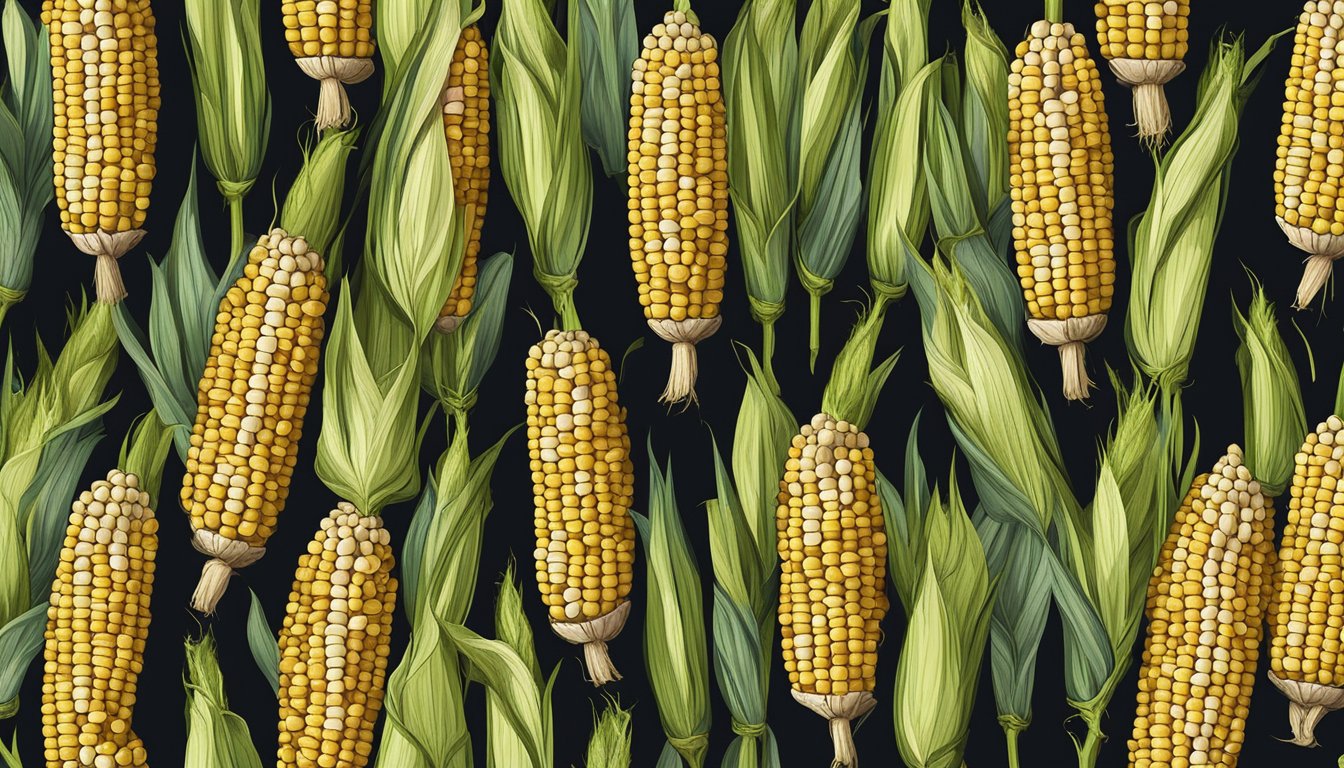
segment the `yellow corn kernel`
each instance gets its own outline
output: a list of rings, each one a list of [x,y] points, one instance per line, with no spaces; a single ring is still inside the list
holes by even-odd
[[[132,717],[150,619],[150,604],[158,543],[157,524],[148,493],[141,490],[138,476],[113,470],[74,501],[50,596],[45,638],[42,716],[47,766],[146,767],[144,743],[131,731]]]
[[[371,0],[285,0],[281,5],[286,40],[295,58],[307,57],[372,58],[375,46],[372,36],[373,16]]]
[[[444,122],[454,182],[456,206],[464,209],[468,235],[462,266],[455,285],[440,314],[439,329],[448,333],[470,313],[476,285],[482,230],[487,207],[490,176],[490,96],[488,51],[477,24],[463,29],[454,55],[443,99]]]
[[[1188,49],[1189,0],[1099,0],[1096,5],[1098,45],[1101,55],[1109,59],[1129,59],[1155,61],[1183,59]]]
[[[361,516],[354,506],[342,501],[322,522],[304,554],[300,556],[279,639],[280,656],[278,765],[282,768],[364,768],[372,751],[374,726],[383,701],[392,619],[398,583],[391,575],[395,556],[381,518]]]
[[[1255,681],[1263,624],[1272,589],[1271,574],[1275,558],[1273,538],[1273,506],[1243,462],[1242,450],[1234,444],[1208,475],[1197,477],[1174,520],[1148,589],[1147,610],[1148,628],[1139,680],[1133,735],[1129,742],[1129,765],[1135,768],[1161,768],[1172,765],[1235,767],[1244,742],[1245,722]]]
[[[618,401],[615,372],[606,351],[584,331],[552,331],[528,352],[526,397],[530,467],[534,491],[537,583],[554,632],[571,642],[584,644],[589,675],[598,686],[620,677],[607,658],[604,644],[618,634],[628,613],[635,547],[634,525],[628,511],[631,503],[633,470],[624,412]]]

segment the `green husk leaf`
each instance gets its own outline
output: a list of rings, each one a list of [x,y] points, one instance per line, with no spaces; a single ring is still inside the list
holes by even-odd
[[[249,590],[250,596],[249,611],[246,624],[246,635],[249,649],[255,664],[274,692],[278,693],[280,664],[277,634],[268,623],[262,604],[254,591]]]
[[[1126,336],[1132,360],[1165,390],[1174,393],[1186,380],[1204,304],[1215,244],[1229,192],[1231,162],[1238,148],[1241,113],[1256,75],[1258,56],[1247,62],[1242,38],[1220,39],[1213,44],[1208,64],[1200,82],[1197,109],[1190,123],[1157,165],[1151,204],[1131,232],[1132,276]]]
[[[28,545],[28,566],[31,603],[36,604],[48,597],[68,523],[72,500],[93,450],[102,439],[101,423],[95,422],[57,437],[44,447],[37,474],[21,502],[25,514]]]
[[[919,453],[917,439],[919,422],[917,418],[911,430],[906,448],[905,475],[906,495],[902,496],[891,481],[878,471],[878,487],[885,523],[888,533],[888,569],[905,613],[908,617],[914,609],[926,554],[925,523],[932,496],[925,479],[925,469]]]
[[[137,475],[141,491],[148,492],[150,500],[147,505],[152,508],[161,506],[160,490],[164,468],[173,437],[172,431],[159,417],[156,411],[151,410],[135,423],[124,439],[117,467],[124,472]]]
[[[818,201],[817,195],[835,146],[854,110],[853,106],[861,101],[865,78],[861,63],[866,57],[866,47],[857,33],[861,3],[857,0],[814,0],[808,9],[798,44],[798,71],[800,78],[798,117],[800,138],[797,146],[798,155],[799,212],[809,211]]]
[[[579,53],[579,2],[568,4],[568,28],[575,37],[567,47],[540,0],[503,0],[491,61],[492,86],[495,92],[500,160],[505,183],[525,223],[533,257],[534,275],[550,296],[564,330],[581,329],[573,297],[578,268],[587,241],[593,204],[592,171],[582,133],[581,89],[583,77]]]
[[[1269,301],[1262,286],[1256,284],[1253,297],[1245,314],[1234,306],[1234,327],[1241,342],[1236,354],[1242,389],[1246,464],[1269,497],[1277,497],[1283,493],[1294,472],[1294,457],[1309,431],[1298,376],[1290,353],[1278,330],[1274,307]]]
[[[23,768],[19,755],[18,740],[18,734],[15,733],[9,746],[0,741],[0,759],[4,760],[6,768]]]
[[[331,130],[324,132],[315,146],[310,146],[311,138],[302,148],[303,164],[285,199],[280,215],[280,227],[291,235],[304,237],[311,249],[322,255],[329,261],[337,256],[329,251],[343,225],[342,206],[349,158],[360,135],[360,130],[355,128],[343,131]]]
[[[227,200],[241,199],[248,193],[260,173],[268,142],[271,119],[271,103],[261,45],[259,0],[185,0],[187,57],[193,80],[200,146],[207,167],[217,180],[221,192]]]
[[[47,615],[48,604],[43,600],[0,627],[0,720],[14,716],[18,709],[18,696],[24,679],[33,659],[42,647]]]
[[[986,210],[994,211],[1008,196],[1008,149],[1006,139],[1009,125],[1008,102],[1002,96],[1008,89],[1009,56],[1006,47],[993,29],[979,3],[964,0],[962,22],[967,34],[964,50],[965,87],[962,94],[962,121],[963,145],[969,158],[977,192],[987,203]]]
[[[355,326],[348,285],[343,283],[336,320],[326,352],[323,396],[324,418],[318,440],[315,469],[321,479],[336,495],[353,503],[362,515],[377,515],[387,505],[413,498],[418,493],[420,480],[416,460],[421,439],[416,427],[418,396],[418,347],[412,347],[401,366],[382,381],[375,379],[360,332]]]
[[[790,218],[796,198],[797,174],[789,160],[799,143],[797,108],[798,46],[795,31],[796,4],[785,0],[749,0],[743,7],[723,46],[724,93],[727,117],[728,174],[751,313],[756,322],[769,327],[783,314],[790,263],[790,244],[793,230]],[[768,352],[764,364],[771,365]]]
[[[761,602],[765,574],[774,564],[763,561],[762,554],[756,545],[755,535],[745,515],[731,476],[723,462],[716,440],[712,440],[712,453],[714,464],[717,497],[706,502],[711,557],[716,586],[723,590],[737,603],[754,606]]]
[[[31,284],[35,252],[39,240],[46,206],[53,198],[50,152],[53,120],[48,32],[40,19],[29,17],[17,0],[7,0],[0,19],[6,63],[6,81],[0,91],[0,324],[11,307],[23,299]]]
[[[432,329],[460,271],[467,244],[463,213],[455,204],[448,146],[444,139],[441,103],[445,73],[449,70],[463,22],[458,0],[436,0],[406,60],[406,76],[401,80],[386,107],[387,117],[375,151],[370,192],[365,278],[377,282],[414,331],[416,339],[423,339]]]
[[[633,738],[631,710],[622,707],[617,699],[609,699],[601,714],[596,716],[593,733],[589,741],[584,766],[588,768],[630,768]]]
[[[464,413],[473,407],[480,384],[496,357],[503,331],[503,325],[513,267],[513,255],[500,253],[484,261],[481,268],[472,311],[459,327],[450,334],[433,333],[427,340],[421,376],[422,385],[449,413]]]
[[[709,747],[710,713],[708,652],[703,616],[703,603],[698,568],[678,509],[670,459],[665,473],[653,452],[651,440],[648,449],[650,461],[648,519],[633,512],[648,564],[644,642],[645,660],[663,728],[669,743],[691,768],[702,768]]]
[[[958,768],[962,763],[985,643],[988,635],[993,598],[987,563],[975,528],[965,510],[953,480],[946,504],[935,490],[925,520],[927,547],[918,591],[897,670],[894,698],[896,739],[905,764],[920,768]]]
[[[207,362],[223,281],[210,266],[207,259],[199,221],[196,167],[193,163],[186,192],[179,207],[171,244],[163,260],[157,264],[150,259],[151,281],[151,302],[147,338],[124,303],[119,305],[114,320],[120,341],[135,364],[157,413],[174,432],[174,442],[179,458],[185,461],[197,408],[198,380]]]
[[[184,684],[187,699],[186,708],[187,737],[184,764],[197,768],[261,768],[262,764],[253,744],[245,721],[229,710],[224,688],[224,678],[218,664],[213,634],[208,632],[200,642],[185,641],[187,669]]]
[[[585,142],[597,152],[606,175],[613,178],[627,171],[627,128],[629,109],[629,93],[633,63],[640,55],[640,44],[632,0],[579,0],[579,34],[580,60],[583,76],[582,99],[582,129]]]
[[[779,481],[792,439],[800,424],[781,397],[772,377],[764,370],[753,352],[743,349],[747,359],[747,381],[736,424],[732,452],[732,469],[743,514],[754,535],[761,562],[774,564],[776,556],[775,512]]]
[[[899,358],[899,352],[890,356],[874,369],[873,362],[883,319],[881,312],[869,308],[861,314],[855,324],[849,339],[835,360],[831,375],[824,390],[822,404],[823,411],[829,416],[852,423],[861,430],[866,429],[880,393]]]

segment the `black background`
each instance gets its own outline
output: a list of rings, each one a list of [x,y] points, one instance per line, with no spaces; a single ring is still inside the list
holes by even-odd
[[[709,585],[708,544],[702,502],[713,495],[708,429],[730,441],[744,379],[730,343],[735,339],[759,348],[759,332],[748,316],[740,269],[730,260],[722,332],[701,346],[701,408],[672,414],[655,402],[664,382],[669,351],[645,329],[628,263],[624,230],[624,178],[605,179],[594,157],[597,191],[592,229],[576,301],[586,326],[616,355],[641,335],[650,343],[631,357],[620,387],[638,460],[636,507],[645,506],[643,443],[651,430],[659,456],[673,455],[681,507]],[[1185,400],[1203,435],[1201,467],[1211,466],[1226,444],[1243,439],[1231,308],[1251,295],[1246,268],[1259,275],[1287,318],[1302,256],[1287,243],[1273,221],[1272,170],[1290,42],[1284,41],[1272,57],[1266,78],[1246,109],[1232,188]],[[521,557],[525,599],[543,668],[563,664],[554,697],[556,766],[580,765],[600,695],[582,679],[579,652],[548,632],[530,575],[532,513],[524,440],[515,435],[499,462],[470,625],[489,637],[496,584],[511,556]],[[312,472],[313,444],[321,423],[321,406],[311,412],[287,510],[265,558],[236,579],[213,621],[233,708],[247,719],[265,764],[273,760],[276,711],[273,697],[251,660],[244,638],[248,586],[260,594],[272,624],[278,626],[297,554],[336,500]],[[200,632],[200,622],[186,607],[202,559],[189,545],[188,525],[172,500],[181,469],[174,454],[167,467],[153,624],[135,721],[155,766],[178,765],[184,750],[182,638]],[[163,87],[158,164],[147,239],[121,262],[133,311],[143,322],[149,297],[146,254],[163,257],[187,179],[196,140],[191,85],[182,45],[183,13],[176,0],[156,3]],[[523,357],[537,332],[525,306],[547,315],[550,303],[532,279],[524,229],[496,168],[483,244],[486,252],[518,249],[502,350],[472,416],[472,447],[482,449],[523,418]],[[953,449],[940,408],[928,384],[915,304],[912,298],[891,310],[879,353],[905,350],[869,428],[881,468],[898,477],[905,437],[916,411],[925,410],[921,452],[932,471],[946,466]],[[279,2],[262,2],[263,39],[274,114],[267,164],[245,210],[248,232],[264,231],[274,216],[271,187],[286,190],[300,164],[298,141],[317,99],[317,86],[295,67],[283,40]],[[861,236],[853,257],[825,306],[823,355],[813,376],[807,368],[806,293],[792,283],[775,363],[787,400],[801,422],[818,409],[822,385],[868,284]],[[91,288],[92,264],[61,235],[53,204],[39,249],[31,294],[9,317],[7,331],[25,371],[33,364],[32,328],[58,347],[67,297]],[[1221,28],[1249,33],[1249,47],[1295,22],[1298,4],[1280,0],[1262,3],[1194,2],[1188,72],[1167,88],[1178,130],[1187,123],[1209,43]],[[1058,394],[1058,367],[1054,350],[1031,345],[1029,363],[1047,394],[1077,493],[1090,499],[1098,441],[1116,414],[1112,394],[1103,388],[1087,406],[1066,404]],[[1064,724],[1071,713],[1064,700],[1058,621],[1052,618],[1040,656],[1033,727],[1022,738],[1023,765],[1068,765],[1075,759]],[[638,569],[631,620],[611,651],[626,678],[610,690],[635,711],[635,766],[651,766],[664,741],[641,657],[643,568]],[[1288,734],[1285,702],[1262,675],[1247,728],[1243,765],[1258,766],[1276,758],[1307,766],[1334,765],[1344,740],[1333,718],[1319,732],[1325,748],[1307,752],[1277,741]],[[1314,349],[1314,375],[1303,340],[1285,320],[1282,330],[1300,370],[1311,424],[1331,413],[1342,358],[1339,319],[1318,309],[1293,316]],[[1153,176],[1151,160],[1130,135],[1130,93],[1106,76],[1116,158],[1116,229],[1146,206]],[[830,747],[824,722],[791,701],[781,665],[775,664],[769,715],[787,767],[829,765]],[[888,618],[877,691],[882,703],[857,736],[860,753],[872,765],[897,765],[890,701],[904,621],[895,609]],[[84,484],[105,473],[130,422],[150,405],[132,364],[124,355],[110,391],[121,392],[121,403],[106,419],[108,435],[85,470]],[[1005,758],[986,667],[965,760],[972,766],[1003,766]],[[33,664],[17,720],[0,727],[6,742],[16,726],[26,767],[40,765],[40,664]],[[1120,278],[1110,328],[1090,349],[1094,376],[1104,362],[1127,370],[1122,328],[1128,289],[1128,254],[1120,254]],[[1113,700],[1100,765],[1123,766],[1133,710],[1134,669]],[[227,260],[227,214],[202,165],[201,204],[209,256],[218,269]],[[1035,2],[983,0],[986,12],[1011,51],[1040,10]],[[934,0],[930,50],[961,49],[960,1]],[[703,0],[695,6],[705,30],[723,40],[741,5],[737,0]],[[484,764],[484,697],[475,687],[467,699],[478,764]],[[710,764],[715,766],[732,735],[716,690]],[[356,109],[367,118],[376,107],[379,83],[372,81],[351,90]],[[1094,17],[1091,2],[1067,0],[1066,17],[1090,32]],[[666,2],[636,1],[641,34],[662,17]],[[384,513],[396,542],[404,535],[411,508],[403,504]],[[428,465],[443,448],[442,429],[435,427],[420,460]],[[399,658],[409,630],[399,612],[392,658]],[[499,12],[494,0],[482,25],[489,39]],[[347,238],[347,258],[356,258],[363,228]],[[865,14],[884,5],[865,0]],[[38,2],[22,0],[34,15]]]

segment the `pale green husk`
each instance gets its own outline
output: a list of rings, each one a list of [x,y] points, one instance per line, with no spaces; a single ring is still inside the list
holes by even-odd
[[[729,183],[747,291],[753,318],[764,327],[763,363],[768,370],[773,356],[773,324],[783,313],[789,273],[793,207],[796,199],[797,173],[790,160],[799,142],[797,112],[798,48],[795,33],[796,4],[788,0],[747,0],[723,45],[723,86],[726,109]]]
[[[478,389],[486,373],[496,358],[501,340],[514,259],[511,254],[500,253],[484,261],[480,270],[475,298],[470,314],[452,334],[432,333],[426,342],[421,379],[422,386],[448,413],[461,417],[475,405]]]
[[[795,223],[797,244],[795,265],[801,283],[810,295],[810,361],[814,366],[820,347],[820,298],[831,291],[847,260],[861,221],[863,206],[862,156],[863,98],[867,77],[869,44],[880,17],[875,15],[859,23],[860,4],[859,0],[814,0],[807,14],[800,39],[799,141],[797,162],[799,190]]]
[[[278,634],[269,624],[266,618],[262,604],[254,591],[249,590],[250,596],[249,612],[246,624],[246,636],[250,652],[255,664],[266,679],[273,692],[278,693],[279,685],[279,661]]]
[[[590,739],[583,768],[628,768],[631,764],[631,756],[633,737],[631,711],[622,707],[616,699],[610,699],[601,714],[596,717],[593,733]]]
[[[262,764],[253,744],[246,722],[228,709],[223,676],[216,657],[216,644],[212,633],[208,632],[198,643],[187,638],[185,645],[187,670],[185,677],[187,738],[183,765],[195,768],[261,768]]]
[[[592,171],[581,127],[581,95],[583,75],[577,38],[565,44],[541,0],[503,0],[491,58],[491,75],[495,101],[499,157],[505,184],[526,225],[536,278],[549,295],[564,330],[578,330],[582,327],[574,303],[577,272],[588,237],[593,201]],[[579,2],[568,4],[568,28],[575,37],[579,26]]]
[[[599,156],[606,176],[614,178],[627,172],[627,130],[630,101],[631,75],[634,61],[640,56],[640,41],[632,0],[573,0],[579,7],[578,44],[583,77],[582,94],[582,129],[585,141]]]
[[[289,235],[304,238],[311,248],[325,258],[328,281],[341,274],[338,255],[330,249],[343,225],[342,207],[348,160],[360,135],[359,128],[344,131],[332,130],[324,132],[316,145],[303,147],[304,162],[286,197],[280,213],[280,225]]]
[[[0,388],[0,719],[13,716],[17,708],[16,696],[29,661],[40,647],[46,607],[41,602],[49,590],[75,483],[96,437],[98,420],[116,403],[116,398],[103,402],[103,391],[116,366],[118,347],[110,305],[95,303],[70,317],[71,335],[54,363],[39,341],[37,370],[25,387],[19,381],[12,353],[7,356],[2,380],[13,383]]]
[[[868,180],[867,258],[871,284],[881,307],[904,296],[908,288],[907,263],[918,256],[929,218],[929,204],[923,170],[923,133],[926,93],[938,87],[938,68],[928,62],[927,36],[929,0],[894,0],[888,13],[881,66],[880,88],[874,109],[875,121]]]
[[[747,380],[739,410],[732,446],[732,467],[745,520],[754,537],[756,547],[762,562],[773,564],[776,557],[775,515],[779,481],[792,438],[797,433],[799,424],[789,407],[781,398],[778,387],[752,351],[743,348],[742,353],[746,356]]]
[[[703,768],[708,750],[711,721],[708,654],[699,571],[678,507],[670,459],[664,470],[653,452],[650,438],[648,518],[632,511],[646,556],[647,567],[646,614],[644,632],[644,652],[649,678],[667,742],[664,753],[671,747],[692,768]]]
[[[1309,431],[1298,376],[1290,353],[1278,329],[1274,305],[1269,302],[1263,287],[1257,284],[1245,315],[1234,306],[1234,327],[1241,342],[1236,354],[1242,389],[1246,464],[1269,497],[1277,497],[1285,491],[1294,471],[1294,458]]]
[[[160,492],[164,467],[169,449],[172,445],[173,433],[154,410],[135,421],[123,442],[117,468],[124,472],[136,475],[139,479],[139,488],[150,497],[144,505],[152,509],[160,509],[161,499]]]
[[[980,540],[952,480],[946,503],[935,490],[930,500],[924,525],[924,558],[897,670],[894,697],[894,721],[898,748],[906,764],[912,768],[959,768],[962,764],[989,626],[994,593]]]
[[[975,186],[987,203],[986,210],[992,212],[1008,200],[1009,154],[1007,139],[1009,116],[1008,101],[1002,97],[1008,91],[1009,56],[1006,46],[994,31],[979,3],[965,0],[962,13],[962,21],[966,34],[963,57],[964,81],[960,113],[964,148],[974,170]]]
[[[882,327],[882,315],[880,311],[866,310],[857,319],[849,339],[837,357],[823,394],[822,407],[824,413],[834,418],[850,422],[861,430],[866,429],[880,394],[899,358],[899,351],[873,368],[876,346]]]
[[[252,188],[260,172],[268,143],[271,119],[271,103],[261,45],[259,0],[185,0],[187,60],[193,79],[199,141],[204,159],[230,209],[232,224],[232,254],[244,248],[242,200]]]
[[[1273,38],[1247,60],[1241,38],[1215,41],[1201,79],[1196,113],[1185,130],[1158,163],[1150,205],[1129,232],[1132,276],[1125,335],[1134,362],[1168,392],[1176,392],[1187,378],[1206,295],[1215,244],[1229,192],[1230,167],[1238,147],[1241,112],[1258,79],[1261,65],[1278,38]]]
[[[32,280],[34,256],[39,239],[45,208],[53,197],[50,152],[53,120],[51,90],[51,71],[46,27],[38,19],[30,18],[17,0],[7,0],[0,19],[6,62],[6,80],[0,90],[0,324],[10,308],[24,299]]]

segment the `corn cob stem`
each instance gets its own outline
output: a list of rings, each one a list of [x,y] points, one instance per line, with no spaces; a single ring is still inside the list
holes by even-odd
[[[96,258],[95,267],[95,281],[96,297],[99,302],[107,304],[116,304],[121,302],[127,295],[120,273],[118,259],[139,243],[146,233],[142,228],[130,231],[111,233],[102,230],[86,233],[69,233],[69,236],[79,251]]]
[[[1282,679],[1271,671],[1268,679],[1290,700],[1289,719],[1293,735],[1292,744],[1302,747],[1316,747],[1320,745],[1314,736],[1314,731],[1326,714],[1344,708],[1344,689],[1328,686]]]
[[[697,344],[713,335],[721,327],[722,317],[688,319],[679,322],[668,320],[647,320],[649,327],[664,341],[673,345],[673,356],[667,385],[659,401],[670,404],[685,401],[694,402],[698,400],[694,387],[698,375]]]
[[[627,601],[621,604],[609,614],[590,621],[577,623],[552,621],[550,625],[554,633],[569,643],[582,646],[585,660],[585,667],[593,686],[600,687],[623,678],[610,659],[607,643],[619,635],[628,618],[631,604]]]
[[[1306,308],[1330,280],[1334,262],[1344,255],[1344,237],[1331,234],[1320,234],[1307,227],[1296,227],[1289,224],[1281,217],[1276,217],[1276,221],[1292,245],[1309,254],[1297,292],[1294,308],[1300,310]]]
[[[1094,386],[1086,370],[1086,344],[1099,336],[1106,326],[1107,315],[1094,315],[1083,318],[1072,318],[1068,320],[1028,320],[1028,326],[1035,336],[1044,343],[1057,347],[1060,358],[1065,398],[1071,400],[1085,400]]]
[[[1078,757],[1078,768],[1094,768],[1098,760],[1100,749],[1106,738],[1101,726],[1101,713],[1095,714],[1084,714],[1082,717],[1086,726],[1087,732],[1082,742],[1075,741]]]
[[[1044,5],[1044,19],[1052,24],[1063,23],[1064,19],[1063,8],[1063,0],[1045,0]]]
[[[315,116],[315,124],[319,131],[344,128],[351,120],[351,106],[344,86],[361,83],[370,77],[375,69],[372,59],[319,56],[296,59],[301,70],[310,77],[319,81],[320,86],[318,107]]]
[[[246,238],[244,227],[243,197],[239,195],[234,196],[226,196],[226,202],[228,206],[230,215],[230,228],[231,236],[230,263],[237,259],[246,247]]]
[[[833,768],[858,768],[857,750],[854,743],[851,722],[864,716],[875,708],[876,700],[870,692],[853,692],[842,695],[824,695],[799,692],[795,689],[791,691],[793,698],[801,704],[827,720],[834,750]]]
[[[1015,727],[1004,727],[1005,734],[1008,764],[1009,768],[1020,768],[1019,743],[1020,735],[1023,729]]]
[[[1157,60],[1117,58],[1109,61],[1110,67],[1119,81],[1132,89],[1135,118],[1139,137],[1143,142],[1151,146],[1161,145],[1171,127],[1171,114],[1163,86],[1185,70],[1185,64],[1178,60]]]

